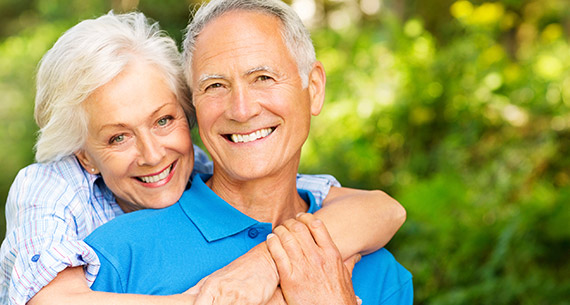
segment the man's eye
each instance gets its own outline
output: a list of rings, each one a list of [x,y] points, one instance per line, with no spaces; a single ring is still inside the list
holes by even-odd
[[[125,136],[122,134],[114,136],[109,140],[109,144],[118,144],[124,141],[125,140]]]
[[[273,79],[269,76],[265,75],[260,75],[262,76],[258,76],[257,79],[257,80],[261,81],[265,81]]]
[[[206,91],[210,89],[212,89],[221,88],[222,86],[222,84],[220,83],[216,83],[208,85],[205,89]]]

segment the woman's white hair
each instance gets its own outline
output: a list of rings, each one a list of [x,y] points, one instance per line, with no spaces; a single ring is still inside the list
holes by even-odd
[[[208,23],[225,13],[237,10],[241,10],[261,12],[267,14],[277,17],[281,22],[282,26],[281,33],[285,43],[292,57],[296,59],[300,77],[304,88],[308,87],[308,77],[316,58],[314,47],[308,31],[297,14],[290,6],[279,0],[213,0],[208,3],[201,6],[194,15],[193,19],[187,27],[183,47],[184,68],[187,81],[190,83],[192,79],[191,65],[197,37]]]
[[[184,80],[181,57],[175,42],[159,28],[158,23],[150,22],[140,11],[123,14],[109,13],[98,18],[83,21],[64,33],[44,56],[40,62],[37,74],[37,88],[35,104],[35,119],[40,129],[36,145],[36,161],[41,162],[56,161],[77,151],[83,147],[87,135],[88,117],[82,104],[95,90],[111,81],[126,68],[132,60],[143,60],[155,65],[163,71],[168,84],[185,110],[191,127],[195,120],[194,110],[189,100],[188,90]]]

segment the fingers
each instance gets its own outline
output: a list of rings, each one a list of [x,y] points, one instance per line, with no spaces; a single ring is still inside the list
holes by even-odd
[[[290,304],[330,304],[329,298],[343,300],[354,305],[355,298],[350,277],[350,272],[360,255],[349,258],[345,265],[324,224],[310,214],[300,214],[296,219],[288,220],[274,229],[274,233],[269,235],[267,241],[267,247],[272,256],[279,271],[281,287],[286,301]],[[283,269],[287,269],[287,274],[284,274]]]
[[[357,296],[356,295],[357,305],[362,305],[363,303],[362,299],[361,299]]]
[[[203,288],[204,283],[208,278],[208,276],[206,276],[206,277],[202,279],[194,286],[187,290],[184,294],[197,295],[200,293],[202,286]]]
[[[272,233],[267,236],[266,244],[269,251],[277,267],[278,271],[280,275],[287,274],[291,274],[291,263],[288,255],[281,242],[279,237],[275,234]]]
[[[313,214],[307,213],[302,213],[304,214],[298,215],[297,220],[302,222],[306,224],[312,235],[317,245],[322,248],[325,247],[332,247],[337,248],[333,241],[326,227],[322,221],[316,218]]]
[[[275,292],[271,298],[266,304],[267,305],[285,305],[287,304],[282,293],[281,289],[278,287],[275,291]]]
[[[316,244],[311,232],[307,226],[303,223],[294,219],[289,219],[284,222],[283,225],[275,229],[275,232],[281,239],[285,248],[292,259],[297,259],[303,257],[303,256],[308,257],[318,249],[318,245]]]
[[[205,292],[201,292],[203,293],[199,293],[194,303],[194,305],[210,305],[214,303],[214,298],[212,294]]]
[[[361,257],[361,255],[359,254],[355,254],[344,261],[344,264],[348,271],[351,276],[352,276],[352,272],[356,263],[360,261]]]

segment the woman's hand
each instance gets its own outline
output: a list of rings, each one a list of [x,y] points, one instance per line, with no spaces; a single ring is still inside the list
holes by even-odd
[[[279,302],[280,292],[278,296],[276,291],[279,280],[276,267],[266,247],[266,243],[262,243],[254,248],[225,267],[215,272],[203,279],[195,286],[188,290],[185,294],[191,294],[196,295],[195,305],[225,304],[266,304],[269,300],[275,304],[284,304]]]
[[[289,305],[300,304],[357,304],[357,298],[352,287],[351,274],[354,264],[361,258],[358,254],[348,259],[346,263],[344,263],[339,252],[322,221],[318,220],[311,214],[303,214],[295,220],[288,220],[281,226],[274,229],[274,234],[268,235],[267,244],[270,252],[277,266],[279,272],[281,288],[286,301]]]

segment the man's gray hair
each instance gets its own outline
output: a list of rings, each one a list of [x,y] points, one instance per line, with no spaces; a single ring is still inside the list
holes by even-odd
[[[191,125],[195,120],[194,110],[190,102],[182,67],[182,59],[175,42],[159,28],[158,24],[149,21],[142,13],[136,12],[121,14],[109,13],[98,18],[82,21],[64,33],[44,56],[40,62],[37,74],[37,87],[35,103],[35,119],[40,129],[35,147],[37,162],[56,161],[77,151],[83,147],[87,136],[88,116],[82,104],[95,90],[111,81],[126,68],[130,61],[142,60],[154,65],[163,71],[167,83],[184,109]]]
[[[196,40],[200,33],[208,23],[225,13],[237,10],[254,11],[268,14],[276,17],[280,19],[282,26],[281,30],[282,36],[287,47],[292,56],[296,60],[303,87],[307,87],[308,83],[308,76],[316,59],[314,47],[308,31],[297,14],[290,6],[279,0],[213,0],[208,3],[201,6],[196,12],[193,19],[187,27],[185,37],[183,44],[183,53],[185,74],[190,86],[192,79],[192,74],[191,67]]]

